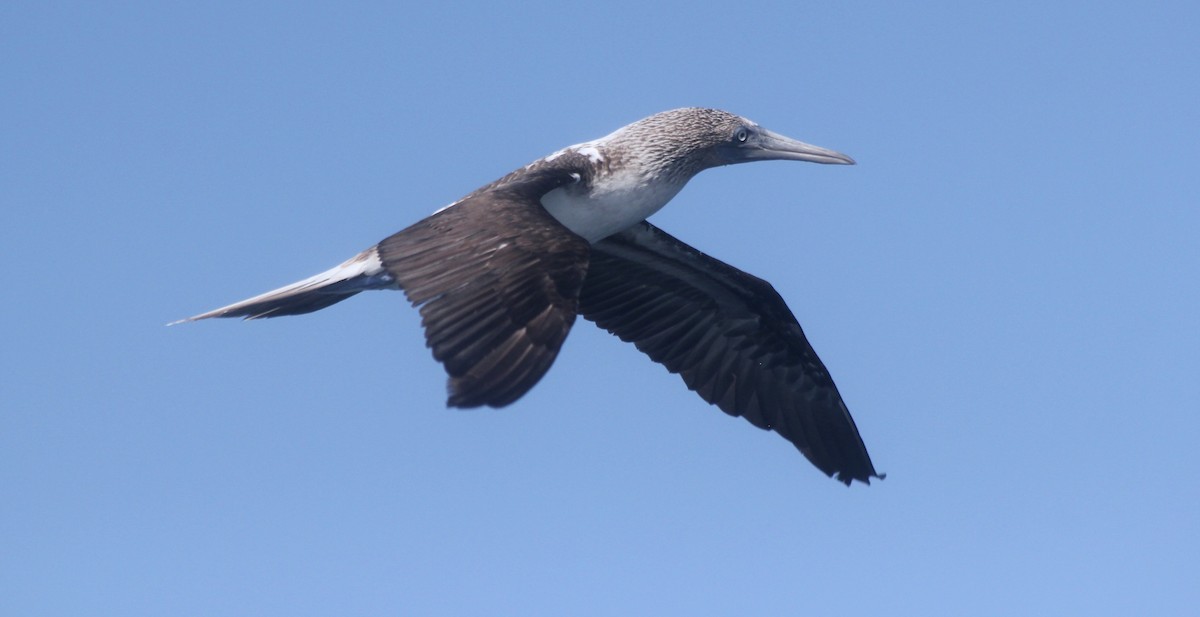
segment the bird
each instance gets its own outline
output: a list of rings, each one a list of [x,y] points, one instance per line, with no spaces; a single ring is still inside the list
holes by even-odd
[[[847,485],[885,477],[876,472],[857,427],[831,377],[784,300],[770,283],[696,250],[645,220],[666,205],[697,173],[709,168],[772,159],[853,166],[852,157],[777,134],[743,117],[718,109],[691,107],[661,112],[631,123],[603,137],[563,148],[493,181],[327,271],[287,286],[173,323],[219,318],[269,318],[314,312],[368,290],[401,290],[420,314],[427,345],[446,371],[449,408],[504,407],[524,396],[548,372],[578,315],[627,342],[676,375],[705,401],[787,439],[821,472]]]

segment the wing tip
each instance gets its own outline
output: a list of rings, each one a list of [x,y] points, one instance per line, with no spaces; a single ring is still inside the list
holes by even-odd
[[[869,473],[863,474],[856,474],[844,471],[832,472],[828,473],[828,477],[836,477],[836,480],[843,483],[848,487],[852,485],[853,481],[857,480],[865,485],[870,486],[872,477],[881,481],[886,480],[888,474],[884,473],[881,474],[876,472],[872,469]]]

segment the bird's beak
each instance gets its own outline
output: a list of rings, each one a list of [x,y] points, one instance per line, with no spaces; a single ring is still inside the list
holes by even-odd
[[[727,159],[727,164],[765,160],[793,160],[827,164],[841,164],[852,165],[856,163],[850,156],[831,150],[802,142],[756,126],[745,143],[726,148],[723,153]]]

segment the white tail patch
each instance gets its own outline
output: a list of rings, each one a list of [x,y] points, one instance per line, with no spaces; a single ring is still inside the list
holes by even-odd
[[[331,269],[308,278],[227,306],[168,324],[169,325],[228,315],[257,304],[268,304],[288,298],[314,292],[327,291],[331,293],[344,292],[354,292],[372,289],[399,288],[383,268],[376,248],[373,247]]]

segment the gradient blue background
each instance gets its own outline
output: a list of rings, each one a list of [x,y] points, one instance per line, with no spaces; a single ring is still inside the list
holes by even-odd
[[[1200,602],[1200,292],[1200,79],[1200,7],[1186,2],[841,3],[521,3],[519,8],[291,3],[4,3],[0,8],[0,249],[5,267],[0,325],[0,613],[7,615],[1193,615]],[[370,293],[312,316],[250,323],[164,324],[322,271],[516,166],[663,109],[692,105],[727,108],[779,132],[856,156],[857,168],[766,162],[702,173],[653,221],[696,247],[771,281],[790,303],[845,395],[885,482],[848,489],[816,472],[786,441],[711,408],[635,350],[581,319],[549,376],[519,403],[500,411],[446,411],[442,371],[424,347],[418,316],[398,293]]]

